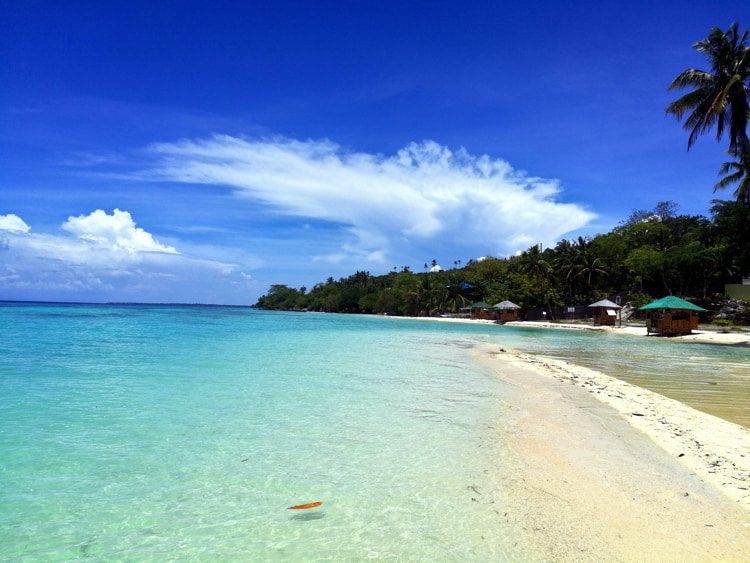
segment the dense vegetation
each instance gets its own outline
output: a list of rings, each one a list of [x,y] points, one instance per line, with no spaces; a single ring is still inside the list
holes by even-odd
[[[635,211],[625,222],[608,233],[572,241],[562,240],[553,248],[543,249],[535,245],[518,256],[505,259],[490,258],[479,261],[469,260],[465,266],[447,270],[416,273],[405,267],[377,277],[363,271],[338,280],[331,278],[314,286],[310,291],[275,284],[256,304],[259,308],[359,313],[385,313],[395,315],[433,315],[455,311],[479,299],[492,303],[508,299],[525,308],[584,304],[619,293],[637,304],[658,296],[673,294],[704,299],[723,292],[724,283],[737,283],[743,274],[750,271],[750,206],[735,202],[715,201],[710,218],[677,214],[674,203],[662,202],[653,210]]]
[[[718,141],[728,137],[728,154],[733,158],[720,167],[721,178],[713,190],[735,187],[734,201],[714,201],[710,217],[678,215],[672,202],[661,202],[654,210],[634,212],[624,223],[608,233],[572,241],[562,240],[553,248],[532,247],[515,258],[469,261],[462,269],[457,259],[452,270],[414,273],[407,267],[377,277],[360,271],[349,277],[317,284],[309,292],[275,284],[255,305],[262,308],[411,315],[432,315],[454,311],[479,299],[492,303],[508,299],[525,308],[584,304],[619,293],[638,306],[653,297],[671,294],[698,298],[705,303],[710,296],[723,294],[723,284],[733,282],[750,273],[750,141],[746,132],[750,110],[750,52],[748,31],[740,32],[736,23],[725,31],[714,27],[707,37],[692,46],[706,58],[710,70],[686,69],[674,79],[669,89],[692,89],[667,106],[667,113],[684,120],[683,126],[689,132],[688,150],[699,136],[714,129]]]

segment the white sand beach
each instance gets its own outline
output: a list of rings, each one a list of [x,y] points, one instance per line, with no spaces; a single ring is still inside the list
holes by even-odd
[[[596,326],[590,323],[559,323],[535,321],[515,321],[507,323],[507,326],[532,327],[567,330],[577,330],[596,331],[635,336],[646,336],[650,338],[663,338],[656,336],[648,336],[644,326],[626,326],[620,327]],[[663,339],[678,341],[689,341],[718,344],[750,346],[750,332],[729,332],[725,333],[711,330],[699,329],[688,335],[669,337]]]
[[[514,499],[505,516],[524,531],[524,538],[542,559],[600,561],[641,560],[747,560],[750,543],[750,430],[695,410],[680,403],[606,375],[563,362],[488,346],[478,354],[511,389],[508,401],[501,406],[512,421],[499,438],[510,445],[513,460],[506,478]]]
[[[497,465],[511,468],[504,477],[514,499],[503,516],[522,531],[529,550],[543,560],[568,561],[630,561],[634,560],[745,561],[750,550],[750,429],[699,411],[680,402],[597,371],[547,357],[526,354],[496,345],[485,345],[476,354],[512,390],[501,407],[511,422],[498,438],[510,447],[512,460]],[[573,323],[514,322],[507,325],[546,329],[595,331],[632,336],[646,336],[645,326],[616,328]],[[750,345],[750,334],[698,330],[692,335],[664,340],[701,342],[740,346]],[[422,319],[442,322],[488,324],[493,321],[450,318]]]
[[[620,327],[598,326],[591,323],[566,323],[535,321],[512,321],[502,326],[510,326],[531,328],[604,332],[632,336],[639,336],[651,338],[662,338],[666,340],[721,344],[750,347],[750,331],[724,333],[717,331],[701,329],[694,330],[692,334],[665,338],[646,334],[645,326],[626,326]],[[476,324],[497,324],[493,321],[478,319],[443,317],[402,317],[394,316],[389,318],[409,320],[416,320],[442,322]]]

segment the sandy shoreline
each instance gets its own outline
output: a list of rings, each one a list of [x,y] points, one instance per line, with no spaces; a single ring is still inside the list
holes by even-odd
[[[598,372],[560,361],[487,346],[477,355],[510,387],[510,397],[503,407],[512,422],[499,438],[510,445],[513,455],[512,470],[505,476],[515,499],[506,516],[525,533],[526,539],[544,560],[631,560],[636,559],[743,560],[750,551],[750,430],[707,414],[665,397]]]
[[[607,327],[581,323],[565,323],[534,321],[513,321],[502,326],[529,328],[587,331],[653,338],[660,338],[655,336],[647,336],[645,326]],[[666,338],[661,340],[680,342],[696,342],[737,346],[750,347],[750,332],[734,332],[724,333],[699,329],[689,335]],[[454,323],[496,325],[495,321],[476,319],[441,317],[422,317],[390,316],[386,318]]]
[[[522,530],[522,540],[533,559],[558,561],[705,560],[746,561],[750,548],[750,430],[612,376],[563,361],[519,352],[495,345],[481,345],[476,354],[508,387],[508,396],[501,406],[506,423],[497,439],[509,447],[510,459],[503,459],[498,469],[511,498],[505,517],[514,528]],[[544,329],[600,331],[633,336],[645,336],[645,327],[608,328],[579,324],[521,322],[508,325]],[[698,331],[690,336],[664,340],[750,346],[750,334]],[[457,323],[494,324],[483,320],[411,317],[406,319]]]
[[[532,327],[571,330],[583,330],[655,338],[660,338],[652,335],[647,337],[645,326],[632,326],[614,327],[596,326],[589,324],[563,323],[557,323],[530,321],[514,321],[506,324],[509,326]],[[750,333],[744,332],[732,332],[726,333],[697,329],[693,334],[666,338],[661,338],[664,340],[680,342],[697,342],[750,347]]]

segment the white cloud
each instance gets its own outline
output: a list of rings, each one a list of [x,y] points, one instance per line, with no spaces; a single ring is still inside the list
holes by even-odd
[[[87,215],[81,215],[77,217],[71,217],[62,225],[63,229],[75,235],[81,240],[117,251],[123,250],[130,254],[141,252],[158,252],[168,254],[177,254],[177,250],[173,247],[158,243],[151,234],[136,226],[129,212],[114,209],[111,216],[104,211],[99,209]]]
[[[338,263],[344,256],[385,258],[386,254],[409,247],[432,247],[450,245],[456,248],[488,250],[495,254],[512,254],[537,241],[549,246],[566,233],[585,226],[595,215],[578,205],[556,201],[561,190],[558,181],[533,177],[514,169],[505,161],[484,156],[474,156],[461,149],[455,152],[434,142],[413,143],[391,156],[346,151],[331,141],[300,141],[287,139],[251,140],[222,135],[206,139],[152,145],[151,150],[158,162],[141,176],[190,183],[226,185],[236,189],[238,194],[274,207],[282,213],[340,223],[348,228],[349,236],[340,252],[317,258]]]
[[[439,265],[434,265],[436,266],[432,266],[429,271],[432,272],[438,272],[443,271],[443,268]]]
[[[8,214],[4,215],[0,215],[0,231],[4,231],[16,233],[27,233],[30,231],[30,227],[18,216],[14,214]]]
[[[62,232],[48,233],[30,232],[26,223],[26,229],[4,230],[0,236],[0,249],[3,259],[0,268],[0,291],[25,298],[63,298],[68,295],[76,295],[83,301],[94,297],[141,301],[155,300],[172,301],[182,299],[197,301],[207,298],[196,292],[198,286],[221,288],[240,280],[246,285],[253,282],[249,274],[241,272],[239,264],[214,259],[210,247],[204,253],[199,245],[185,245],[190,254],[181,254],[175,247],[161,243],[150,233],[137,226],[129,212],[116,209],[110,214],[98,209],[87,215],[68,218],[61,226]],[[217,303],[223,299],[219,291],[212,299]]]

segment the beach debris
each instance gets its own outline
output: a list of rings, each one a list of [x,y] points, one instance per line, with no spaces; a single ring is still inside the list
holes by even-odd
[[[685,453],[681,453],[677,456],[678,458],[681,457],[685,456]]]
[[[482,494],[477,488],[475,485],[469,485],[471,486],[467,486],[467,489],[474,491],[476,494],[480,495]]]
[[[642,413],[636,412],[632,412],[634,413],[630,413],[634,416],[638,416],[641,417],[646,416]]]
[[[292,510],[304,510],[318,507],[322,505],[322,502],[318,501],[320,502],[313,502],[305,504],[297,505],[288,507],[287,509]]]
[[[245,458],[240,461],[242,462],[246,462],[250,459],[249,458]]]

